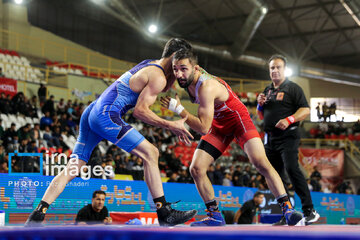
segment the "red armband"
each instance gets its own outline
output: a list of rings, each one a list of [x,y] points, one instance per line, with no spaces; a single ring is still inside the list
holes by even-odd
[[[289,124],[290,125],[294,123],[295,123],[295,119],[293,115],[290,116],[286,118],[286,119]]]

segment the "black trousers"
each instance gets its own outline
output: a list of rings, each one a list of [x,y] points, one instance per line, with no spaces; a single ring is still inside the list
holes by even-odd
[[[298,158],[298,148],[300,143],[300,139],[297,133],[294,133],[294,135],[282,136],[273,136],[269,133],[265,144],[265,148],[266,154],[270,162],[275,169],[279,174],[284,184],[286,190],[288,193],[288,189],[285,183],[287,178],[286,171],[291,182],[295,189],[296,194],[298,195],[301,200],[303,212],[308,212],[313,208],[313,204],[309,189],[305,178],[299,167]]]

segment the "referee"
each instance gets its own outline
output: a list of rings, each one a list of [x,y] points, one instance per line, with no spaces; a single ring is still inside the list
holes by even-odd
[[[306,180],[299,167],[298,160],[298,149],[300,142],[300,137],[298,128],[299,122],[305,119],[309,115],[310,111],[308,103],[302,90],[297,84],[285,78],[286,57],[280,55],[274,55],[268,60],[270,76],[272,83],[266,87],[263,93],[259,94],[257,99],[258,103],[257,112],[260,118],[264,120],[264,129],[265,133],[264,142],[267,157],[282,179],[285,184],[287,179],[286,174],[287,173],[293,185],[298,196],[300,197],[306,224],[310,224],[317,221],[320,216],[314,209],[313,204]],[[286,223],[284,216],[279,222],[274,225],[285,225]]]

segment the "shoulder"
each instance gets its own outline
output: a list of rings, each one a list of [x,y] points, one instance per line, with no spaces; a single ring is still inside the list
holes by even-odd
[[[161,85],[166,85],[166,78],[163,71],[157,67],[153,66],[149,66],[146,70],[146,72],[145,72],[148,79],[148,83],[150,84]]]
[[[296,83],[292,81],[288,80],[287,81],[287,86],[291,89],[298,90],[302,90],[302,88]]]
[[[83,213],[88,212],[90,211],[91,205],[89,204],[83,207],[79,210],[79,213]]]

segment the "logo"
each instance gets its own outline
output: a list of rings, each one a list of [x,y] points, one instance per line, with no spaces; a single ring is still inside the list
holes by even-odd
[[[44,208],[43,207],[42,212],[45,214],[48,208]]]
[[[101,177],[102,176],[111,176],[114,174],[113,167],[108,165],[104,167],[100,165],[91,166],[85,165],[79,167],[79,159],[77,154],[72,154],[68,157],[65,153],[58,154],[58,153],[50,154],[49,155],[47,151],[45,155],[45,160],[43,163],[43,153],[19,153],[16,151],[13,153],[9,153],[9,175],[22,175],[20,176],[28,175],[35,176],[33,175],[42,176],[44,172],[45,176],[54,176],[63,171],[65,175],[68,175],[76,177],[80,177],[84,180],[89,180],[93,176]],[[29,158],[33,158],[34,165],[39,161],[39,172],[35,172],[25,171],[28,166],[24,164],[29,162]],[[30,166],[33,171],[34,166]],[[43,169],[43,164],[45,165]]]
[[[252,199],[254,195],[253,191],[251,189],[247,189],[249,190],[246,190],[243,196],[243,202],[245,202]]]
[[[33,207],[33,203],[36,197],[36,186],[34,185],[32,180],[27,177],[24,177],[19,179],[19,183],[15,185],[14,186],[13,196],[18,208],[25,209],[32,209]]]
[[[164,205],[160,202],[156,202],[156,208],[159,209]]]
[[[26,172],[27,175],[32,175],[32,176],[36,175],[40,176],[42,175],[43,165],[43,154],[41,153],[18,153],[18,151],[14,151],[14,153],[9,153],[9,157],[8,161],[9,171],[8,170],[9,175],[24,175],[24,172],[13,172],[12,165],[12,159],[19,159],[19,164],[23,164],[27,162],[26,160],[29,158],[34,158],[39,159],[40,172]]]
[[[281,101],[282,101],[284,96],[284,92],[279,92],[278,94],[277,92],[276,100]]]

